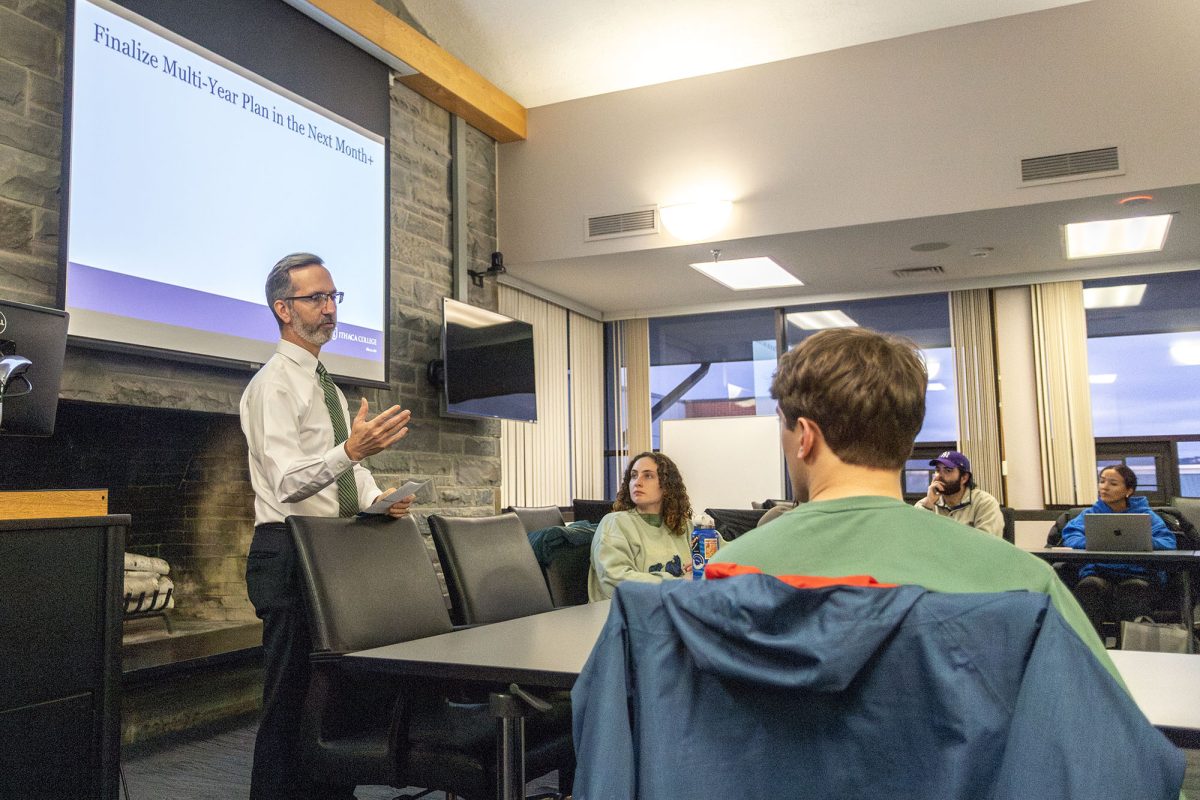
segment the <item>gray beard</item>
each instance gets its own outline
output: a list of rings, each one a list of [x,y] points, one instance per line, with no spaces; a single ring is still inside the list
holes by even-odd
[[[304,325],[297,320],[290,325],[294,332],[303,340],[317,347],[321,347],[332,339],[336,328],[326,331],[321,326],[323,321],[316,324],[310,327]]]

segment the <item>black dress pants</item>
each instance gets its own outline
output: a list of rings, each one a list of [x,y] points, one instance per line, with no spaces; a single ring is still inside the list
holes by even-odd
[[[302,710],[309,683],[311,642],[297,574],[291,538],[286,524],[267,524],[256,527],[248,558],[246,576],[248,595],[263,625],[264,679],[263,710],[255,744],[251,781],[250,800],[295,800],[313,798],[324,800],[353,800],[354,787],[324,785],[311,780],[300,763],[299,738]]]
[[[1108,575],[1104,576],[1093,574],[1081,579],[1073,589],[1073,593],[1087,616],[1103,639],[1101,627],[1104,623],[1116,623],[1119,629],[1120,621],[1128,621],[1151,614],[1162,591],[1148,579],[1132,576]]]

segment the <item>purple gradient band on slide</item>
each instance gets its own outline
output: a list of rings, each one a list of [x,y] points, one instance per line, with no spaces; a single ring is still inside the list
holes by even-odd
[[[84,309],[141,320],[272,343],[279,339],[279,331],[273,316],[263,303],[245,301],[69,262],[67,278],[67,307]],[[339,322],[336,337],[322,348],[325,352],[376,362],[383,361],[383,332]]]

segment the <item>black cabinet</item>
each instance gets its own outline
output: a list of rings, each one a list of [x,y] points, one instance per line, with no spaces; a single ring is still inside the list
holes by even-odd
[[[6,679],[0,682],[0,798],[116,798],[120,747],[119,700],[121,615],[120,600],[125,535],[129,524],[128,514],[93,517],[0,521],[0,667]]]

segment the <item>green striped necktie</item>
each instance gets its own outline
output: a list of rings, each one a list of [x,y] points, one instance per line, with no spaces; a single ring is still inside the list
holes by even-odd
[[[348,437],[345,413],[336,391],[335,385],[322,364],[318,362],[316,370],[324,395],[325,403],[331,420],[335,445],[343,443]],[[337,476],[337,491],[340,517],[350,517],[359,512],[359,498],[353,468],[349,468]]]

